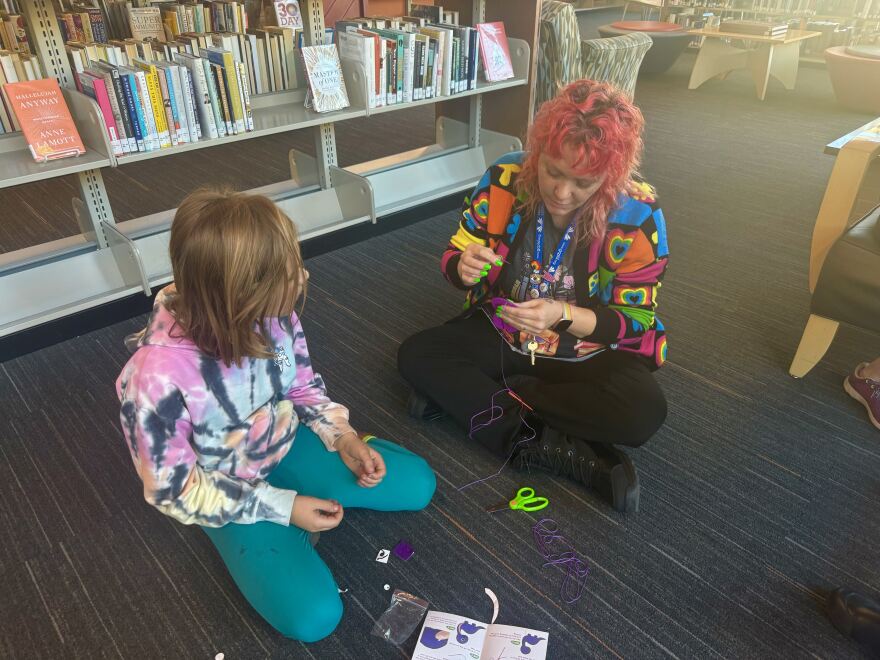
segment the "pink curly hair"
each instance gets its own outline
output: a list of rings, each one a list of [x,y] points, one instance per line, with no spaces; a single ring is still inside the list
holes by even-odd
[[[606,229],[608,216],[616,206],[618,195],[627,188],[641,160],[643,116],[624,93],[607,83],[584,79],[569,84],[553,99],[542,105],[528,133],[527,153],[515,185],[525,213],[533,216],[541,200],[538,182],[539,156],[546,154],[555,159],[561,158],[564,144],[576,155],[571,166],[576,175],[591,178],[605,177],[601,185],[577,214],[577,240],[583,242],[602,240]]]

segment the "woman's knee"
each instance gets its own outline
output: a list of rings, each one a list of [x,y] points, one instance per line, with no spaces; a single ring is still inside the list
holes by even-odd
[[[419,337],[423,333],[418,333],[405,339],[399,347],[397,354],[397,364],[399,373],[408,380],[411,380],[411,376],[418,372],[420,363],[423,356],[423,350]]]
[[[623,433],[624,441],[620,443],[633,447],[637,447],[646,443],[661,428],[665,421],[668,413],[667,400],[658,385],[651,396],[644,397],[639,400],[633,413],[624,424],[625,428]]]
[[[343,613],[343,605],[334,584],[333,590],[324,592],[296,606],[286,608],[282,620],[278,622],[271,622],[278,631],[286,637],[307,643],[319,641],[333,633],[340,621]]]

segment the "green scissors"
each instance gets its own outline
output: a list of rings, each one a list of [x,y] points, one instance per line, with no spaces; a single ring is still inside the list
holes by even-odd
[[[487,508],[486,511],[491,513],[507,509],[516,510],[520,510],[529,512],[541,510],[548,506],[549,500],[544,497],[536,497],[534,488],[524,487],[518,490],[514,499],[502,502],[496,505]]]

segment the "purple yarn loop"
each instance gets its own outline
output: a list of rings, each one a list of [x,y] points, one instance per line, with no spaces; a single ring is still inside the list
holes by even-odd
[[[580,599],[586,586],[586,581],[589,571],[587,564],[580,557],[568,540],[559,532],[557,523],[549,518],[542,518],[532,528],[534,538],[538,549],[545,561],[543,567],[553,566],[565,573],[560,590],[561,599],[570,605]]]
[[[490,401],[490,407],[473,415],[470,422],[468,437],[473,440],[476,432],[487,427],[503,417],[504,409],[499,405],[495,403],[495,398],[500,394],[513,392],[508,385],[504,369],[504,349],[505,343],[502,337],[500,344],[501,354],[501,371],[504,387],[493,394]],[[508,456],[496,473],[480,479],[475,480],[457,488],[458,492],[475,485],[487,481],[500,475],[503,470],[512,459],[516,451],[520,446],[533,440],[537,435],[535,429],[530,426],[523,416],[520,409],[520,419],[523,425],[530,431],[530,435],[514,443]],[[490,420],[476,424],[478,418],[487,414],[491,415]]]

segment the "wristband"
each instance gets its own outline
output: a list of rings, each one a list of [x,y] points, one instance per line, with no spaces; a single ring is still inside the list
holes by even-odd
[[[566,302],[563,302],[563,315],[561,320],[552,328],[557,332],[564,332],[571,326],[573,321],[572,316],[572,312],[570,304]]]

